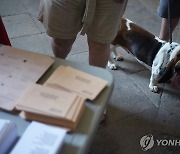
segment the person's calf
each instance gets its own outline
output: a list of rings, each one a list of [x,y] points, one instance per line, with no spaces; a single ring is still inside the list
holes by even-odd
[[[169,40],[169,26],[168,19],[164,18],[162,18],[161,27],[159,37],[161,39],[167,41]],[[178,24],[179,21],[179,17],[175,18],[172,18],[171,21],[171,28],[172,32],[173,32]]]
[[[95,66],[99,67],[106,68],[106,66],[110,56],[110,44],[102,44],[94,41],[88,38],[89,52],[89,64]],[[104,123],[106,119],[107,114],[106,113],[106,109],[105,109],[101,116],[100,120],[100,124]]]

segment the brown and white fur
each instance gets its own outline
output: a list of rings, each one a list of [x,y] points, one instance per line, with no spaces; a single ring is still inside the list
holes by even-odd
[[[180,80],[180,44],[174,42],[171,44],[168,42],[162,40],[157,37],[136,24],[131,21],[127,19],[122,19],[122,23],[121,28],[118,32],[118,33],[116,37],[111,44],[112,44],[111,51],[111,57],[117,60],[122,60],[122,56],[117,53],[116,49],[119,45],[127,51],[133,54],[140,63],[142,63],[146,66],[151,69],[151,74],[149,86],[150,90],[154,92],[158,92],[158,85],[156,84],[160,83],[165,82],[172,78],[174,83],[176,84],[176,82]],[[116,69],[117,67],[114,62],[110,58],[108,62],[108,67],[111,69]]]

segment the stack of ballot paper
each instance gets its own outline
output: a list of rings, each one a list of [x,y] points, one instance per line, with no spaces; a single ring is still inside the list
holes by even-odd
[[[11,154],[55,154],[60,153],[61,148],[63,144],[64,138],[66,134],[67,130],[64,129],[59,127],[56,127],[44,124],[37,122],[32,122],[25,131],[20,139],[13,149],[10,153]]]
[[[5,154],[9,153],[9,152],[13,146],[18,136],[17,129],[17,128],[16,124],[8,120],[2,119],[0,119],[0,154]]]
[[[97,77],[78,70],[68,66],[59,66],[53,73],[50,77],[45,83],[44,85],[32,84],[30,85],[19,99],[16,105],[16,109],[20,110],[22,111],[21,116],[25,118],[30,120],[34,120],[46,123],[62,126],[68,128],[72,131],[76,128],[82,115],[85,108],[85,99],[93,100],[97,97],[100,92],[104,89],[107,84],[107,81]]]
[[[85,99],[94,100],[98,95],[105,87],[107,85],[107,81],[98,77],[97,77],[81,71],[68,66],[61,66],[57,68],[50,77],[45,83],[45,85],[51,87],[59,89],[65,89],[69,91],[74,92],[85,98]]]
[[[78,123],[85,108],[85,99],[75,93],[70,92],[59,89],[59,90],[37,84],[32,84],[28,86],[28,87],[21,97],[18,100],[16,105],[16,109],[21,110],[22,110],[21,116],[25,118],[30,120],[34,120],[46,123],[62,126],[67,128],[70,130],[74,130],[77,126]]]

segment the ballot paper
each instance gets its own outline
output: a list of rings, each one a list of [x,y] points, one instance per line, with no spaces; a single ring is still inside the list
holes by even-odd
[[[28,127],[16,145],[10,153],[11,154],[53,154],[60,153],[61,148],[63,144],[64,140],[67,130],[63,128],[59,127],[52,126],[48,125],[33,121]]]
[[[60,89],[63,88],[70,91],[77,93],[83,97],[87,99],[94,100],[102,90],[106,87],[107,83],[107,81],[103,79],[92,75],[81,71],[77,69],[67,66],[61,66],[57,68],[50,77],[45,83],[46,86],[56,87],[57,89],[58,85]]]
[[[43,86],[39,84],[30,84],[23,94],[18,100],[16,105],[16,109],[19,109],[25,111],[32,111],[35,113],[42,113],[53,116],[60,117],[65,117],[65,116],[68,112],[73,104],[74,101],[76,100],[77,94],[73,93],[69,93],[65,91],[56,90],[48,87]]]
[[[25,89],[26,89],[29,83],[33,83],[37,82],[40,78],[51,65],[52,65],[54,61],[55,60],[50,57],[46,55],[43,55],[26,51],[25,51],[7,46],[0,46],[0,108],[2,108],[10,111],[14,109],[17,100]]]
[[[29,120],[33,120],[50,124],[57,125],[68,128],[71,131],[75,129],[76,128],[83,113],[85,108],[85,99],[75,93],[69,92],[62,89],[57,89],[38,84],[30,84],[19,99],[18,100],[16,105],[16,109],[22,111],[20,115],[22,117]]]
[[[4,119],[0,119],[0,154],[5,154],[9,153],[9,152],[15,143],[16,140],[18,136],[17,129],[17,127],[15,123],[9,120]]]

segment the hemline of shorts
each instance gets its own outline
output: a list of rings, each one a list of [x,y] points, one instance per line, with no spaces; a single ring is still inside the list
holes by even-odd
[[[62,35],[58,34],[57,36],[56,32],[51,32],[53,31],[46,30],[47,35],[53,38],[62,39],[72,39],[76,38],[77,34],[80,33],[80,32],[72,34],[66,35],[68,34],[60,34]],[[104,37],[103,40],[100,36],[99,39],[96,35],[95,37],[94,34],[92,34],[88,32],[89,33],[84,34],[88,36],[87,37],[98,43],[105,44],[110,44],[113,40],[115,37],[107,38],[106,36],[106,40]]]

